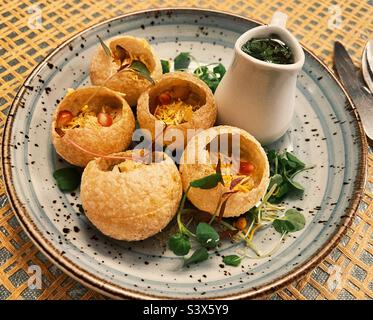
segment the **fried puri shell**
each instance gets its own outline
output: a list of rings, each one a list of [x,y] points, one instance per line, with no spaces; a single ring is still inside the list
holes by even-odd
[[[142,92],[146,90],[151,84],[148,80],[134,72],[130,71],[125,71],[117,72],[120,66],[115,62],[113,58],[107,55],[100,44],[92,59],[90,67],[90,77],[92,85],[103,85],[113,90],[125,93],[127,102],[132,106],[136,105],[138,98]],[[139,60],[145,64],[150,72],[153,79],[158,79],[162,74],[162,69],[160,61],[151,46],[145,39],[128,36],[120,36],[109,41],[108,45],[112,53],[115,50],[117,45],[118,45],[126,49],[132,56],[135,60]]]
[[[101,87],[86,87],[74,91],[66,96],[57,107],[53,116],[51,129],[52,141],[57,153],[64,159],[71,164],[83,167],[87,165],[90,160],[94,159],[94,155],[83,151],[73,145],[70,140],[86,150],[99,154],[104,155],[125,150],[132,141],[132,134],[135,128],[135,120],[131,109],[128,104],[120,94],[107,88]],[[118,109],[117,117],[111,126],[107,127],[97,126],[97,128],[89,127],[83,127],[65,130],[63,135],[61,136],[57,128],[57,118],[60,111],[66,110],[71,112],[75,117],[84,105],[88,105],[91,110],[98,112],[102,106],[107,106],[114,109]]]
[[[80,195],[85,212],[90,221],[104,234],[118,240],[135,241],[145,239],[154,235],[166,227],[176,213],[182,193],[181,179],[176,166],[169,156],[161,152],[157,152],[157,157],[161,156],[164,160],[158,163],[145,164],[137,163],[127,163],[124,173],[112,167],[122,160],[110,160],[101,158],[91,161],[85,169],[82,176],[81,191]],[[134,152],[129,150],[122,153],[115,154],[115,156],[131,156]],[[133,160],[124,160],[131,162]]]
[[[161,93],[169,91],[181,91],[180,98],[183,100],[188,97],[183,97],[183,92],[193,96],[194,103],[199,106],[197,110],[193,112],[192,120],[176,125],[170,125],[166,126],[163,133],[164,141],[164,145],[169,145],[172,141],[172,129],[179,129],[184,138],[184,145],[191,138],[192,134],[187,135],[187,129],[206,129],[214,125],[216,118],[217,110],[213,94],[208,86],[201,80],[195,76],[186,72],[174,72],[163,75],[155,85],[151,87],[141,95],[138,101],[137,112],[137,118],[141,128],[149,130],[152,135],[152,140],[156,139],[159,132],[155,130],[156,127],[161,128],[165,126],[163,122],[155,118],[154,113],[157,106],[157,98]]]
[[[209,153],[206,149],[206,146],[219,135],[230,134],[240,136],[240,151],[241,157],[249,161],[254,165],[255,169],[253,173],[255,184],[254,188],[247,192],[238,192],[231,195],[227,201],[223,216],[228,217],[239,216],[253,207],[265,195],[269,182],[269,166],[266,154],[258,141],[251,135],[247,132],[238,128],[227,126],[218,126],[206,130],[193,137],[189,142],[182,156],[181,161],[180,170],[184,191],[189,186],[190,182],[210,175],[216,172],[213,166],[200,159],[210,159]],[[222,194],[230,189],[220,184],[214,188],[205,190],[206,189],[190,188],[188,195],[188,199],[199,209],[214,214],[218,207]]]

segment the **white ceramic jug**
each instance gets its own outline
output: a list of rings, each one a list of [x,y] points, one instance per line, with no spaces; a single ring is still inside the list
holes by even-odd
[[[256,27],[241,35],[236,41],[233,60],[217,89],[215,94],[218,110],[218,123],[240,127],[253,135],[264,145],[274,142],[282,136],[288,129],[293,116],[297,75],[304,63],[305,59],[303,49],[293,35],[285,28],[287,15],[276,11],[269,26]],[[261,61],[247,54],[241,50],[242,45],[252,38],[273,38],[275,37],[280,39],[293,51],[294,63],[290,64],[278,64]]]

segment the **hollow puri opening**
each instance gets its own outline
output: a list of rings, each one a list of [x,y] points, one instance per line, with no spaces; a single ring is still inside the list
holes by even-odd
[[[240,155],[241,162],[245,161],[252,164],[254,168],[250,175],[251,175],[254,180],[255,185],[257,185],[261,182],[265,169],[266,158],[263,157],[263,154],[255,143],[241,136],[240,139],[240,151],[241,157]]]
[[[164,153],[158,152],[149,152],[143,149],[139,149],[137,150],[131,150],[131,152],[127,152],[124,154],[118,154],[108,155],[99,159],[97,163],[99,170],[106,172],[110,171],[123,172],[127,172],[132,171],[136,169],[142,168],[154,163],[159,163],[165,160],[165,156]]]
[[[250,176],[250,178],[253,182],[253,188],[259,185],[264,173],[266,159],[263,159],[263,155],[260,151],[255,143],[241,135],[229,133],[223,133],[218,135],[214,138],[206,145],[206,149],[209,153],[210,161],[216,168],[219,160],[221,169],[223,175],[228,173],[236,178],[239,176]]]
[[[73,92],[70,97],[68,96],[63,106],[57,115],[56,128],[68,129],[72,129],[86,126],[87,125],[96,126],[94,125],[110,126],[113,122],[118,121],[122,113],[123,101],[118,97],[104,90],[100,87],[95,89]]]
[[[81,108],[87,105],[90,111],[97,115],[102,112],[111,113],[114,115],[120,115],[120,111],[122,110],[123,104],[121,99],[114,95],[105,93],[104,92],[100,93],[100,88],[98,88],[96,93],[92,93],[93,97],[86,102],[85,104],[83,100],[81,102]],[[80,109],[78,112],[82,110]]]
[[[169,81],[160,82],[149,91],[149,110],[151,114],[156,116],[157,107],[172,106],[173,104],[181,101],[184,105],[193,107],[192,108],[193,113],[206,103],[206,93],[199,87],[192,82],[176,78],[168,79]]]
[[[130,65],[135,61],[139,61],[143,63],[151,73],[154,71],[156,64],[153,56],[150,50],[144,47],[144,44],[140,40],[130,39],[114,39],[110,44],[110,49],[112,53],[113,58],[112,62],[116,65],[118,73]]]
[[[122,156],[118,155],[114,156],[116,157],[108,158],[110,157],[100,158],[98,161],[98,166],[99,170],[106,172],[115,170],[116,168],[118,172],[130,171],[145,165],[145,164],[135,161],[135,159],[131,159],[131,155]]]

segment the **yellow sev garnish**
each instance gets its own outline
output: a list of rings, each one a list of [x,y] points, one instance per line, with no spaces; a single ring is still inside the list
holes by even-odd
[[[244,171],[245,173],[241,172],[242,169],[247,169],[243,166],[248,163],[244,161],[240,161],[240,170],[233,170],[233,163],[226,161],[220,162],[220,169],[222,176],[224,186],[234,191],[247,192],[251,190],[255,187],[255,183],[254,178],[251,171]],[[220,158],[224,158],[224,156],[220,154]],[[213,165],[213,166],[216,171],[216,165]]]
[[[193,112],[196,110],[196,106],[190,105],[186,103],[179,99],[179,100],[173,102],[169,104],[158,105],[154,113],[155,118],[162,121],[167,125],[177,125],[191,120],[193,116]]]
[[[243,192],[247,192],[253,189],[255,185],[254,178],[250,175],[236,174],[232,174],[231,170],[232,168],[232,164],[221,164],[221,169],[224,186],[230,188],[233,181],[233,183],[237,182],[232,189],[238,191]]]
[[[99,123],[98,123],[96,114],[92,111],[89,110],[89,105],[84,105],[77,115],[73,117],[71,121],[61,128],[63,130],[72,129],[80,127],[80,128],[87,127],[99,127]]]

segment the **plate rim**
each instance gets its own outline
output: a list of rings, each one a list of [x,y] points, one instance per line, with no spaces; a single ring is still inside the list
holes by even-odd
[[[226,16],[244,21],[264,25],[260,21],[227,11],[202,8],[194,8],[173,6],[133,11],[105,20],[83,29],[61,43],[47,55],[32,71],[26,78],[17,93],[11,105],[3,128],[2,143],[2,152],[1,163],[5,190],[10,204],[21,225],[29,237],[40,251],[67,274],[74,279],[92,289],[112,298],[161,299],[175,299],[168,296],[156,295],[124,288],[112,282],[106,281],[91,274],[69,259],[60,254],[57,250],[41,233],[34,224],[27,210],[18,198],[12,180],[9,151],[11,146],[10,141],[14,114],[17,109],[22,98],[26,91],[29,81],[37,75],[40,69],[46,65],[48,61],[64,47],[89,30],[93,29],[105,24],[131,16],[159,13],[165,13],[169,11],[184,12],[192,12],[196,14],[210,14]],[[308,272],[325,258],[338,243],[351,224],[362,197],[366,179],[367,157],[368,150],[366,138],[355,105],[342,84],[329,67],[322,61],[309,49],[301,43],[304,50],[321,65],[340,88],[345,95],[348,106],[353,113],[354,121],[357,126],[359,135],[357,143],[359,143],[360,155],[358,170],[358,174],[354,183],[353,196],[350,207],[346,211],[344,218],[338,228],[328,239],[325,246],[321,247],[305,262],[292,269],[284,275],[275,279],[274,281],[265,283],[260,286],[247,289],[237,293],[219,295],[211,299],[234,299],[259,298],[275,292],[281,289]]]

